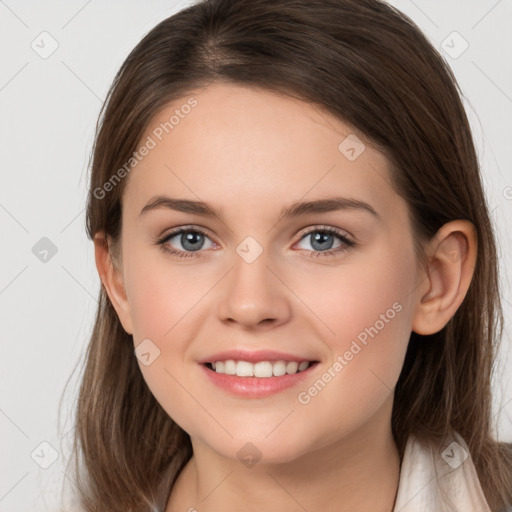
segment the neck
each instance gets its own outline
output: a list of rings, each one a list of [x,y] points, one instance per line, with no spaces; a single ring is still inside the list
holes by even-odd
[[[174,487],[166,511],[171,512],[196,509],[205,512],[220,510],[230,512],[245,509],[251,504],[257,504],[258,510],[289,512],[300,510],[317,510],[343,512],[393,512],[400,472],[400,461],[398,451],[392,435],[390,422],[379,421],[362,427],[348,437],[317,449],[287,463],[277,464],[258,463],[250,468],[245,467],[238,461],[222,458],[204,445],[193,441],[194,455],[183,470]]]

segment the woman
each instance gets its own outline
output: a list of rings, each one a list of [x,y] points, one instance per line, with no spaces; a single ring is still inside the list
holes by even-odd
[[[512,450],[492,437],[490,380],[501,318],[495,243],[470,130],[453,74],[417,27],[404,15],[379,0],[278,1],[215,0],[196,3],[158,24],[131,52],[115,78],[100,119],[94,148],[86,227],[95,245],[97,267],[103,285],[78,403],[75,450],[81,506],[85,510],[270,510],[403,511],[424,510],[505,511],[512,503]]]

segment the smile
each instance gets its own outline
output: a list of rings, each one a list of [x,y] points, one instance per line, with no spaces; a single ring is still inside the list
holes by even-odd
[[[260,399],[274,395],[299,385],[304,386],[303,382],[315,369],[319,365],[319,361],[289,361],[281,360],[273,361],[267,360],[253,363],[241,360],[228,359],[224,361],[208,362],[199,365],[210,382],[220,389],[228,394],[248,399]]]
[[[299,373],[307,369],[313,362],[304,361],[302,362],[277,360],[279,361],[262,361],[255,363],[242,360],[235,360],[229,359],[229,360],[207,363],[208,368],[220,374],[231,375],[235,375],[239,377],[252,377],[263,378],[280,377],[286,375],[291,375]]]

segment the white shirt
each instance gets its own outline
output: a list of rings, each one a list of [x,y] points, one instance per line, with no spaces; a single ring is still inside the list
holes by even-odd
[[[460,435],[455,432],[440,447],[436,446],[432,440],[422,441],[412,433],[408,438],[402,462],[395,506],[392,512],[491,512],[482,490],[477,474],[466,444]]]

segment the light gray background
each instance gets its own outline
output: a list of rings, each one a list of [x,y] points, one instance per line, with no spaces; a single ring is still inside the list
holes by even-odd
[[[177,11],[189,2],[141,1],[0,1],[0,44],[1,52],[0,83],[0,227],[1,231],[0,308],[2,350],[0,362],[0,426],[1,432],[0,511],[57,510],[61,485],[74,486],[63,470],[71,437],[74,403],[78,384],[75,373],[64,396],[60,426],[57,414],[64,385],[85,350],[94,319],[99,282],[94,264],[93,244],[85,236],[84,212],[87,182],[87,166],[97,114],[116,71],[139,39],[160,21]],[[499,240],[506,325],[505,337],[495,384],[495,414],[498,438],[512,442],[512,362],[509,356],[511,310],[510,275],[511,252],[510,220],[512,212],[511,134],[512,116],[512,0],[480,0],[464,1],[402,0],[390,2],[414,19],[438,48],[445,47],[451,54],[444,53],[463,90],[481,161],[486,190]],[[50,238],[58,252],[44,263],[31,250],[42,237]],[[52,55],[44,59],[31,47],[32,43],[41,52],[51,49],[52,40],[40,33],[46,30],[59,45]],[[49,443],[59,458],[45,470],[38,464],[51,463],[52,449],[41,442]],[[470,47],[458,57],[464,41],[452,32],[457,31]]]

